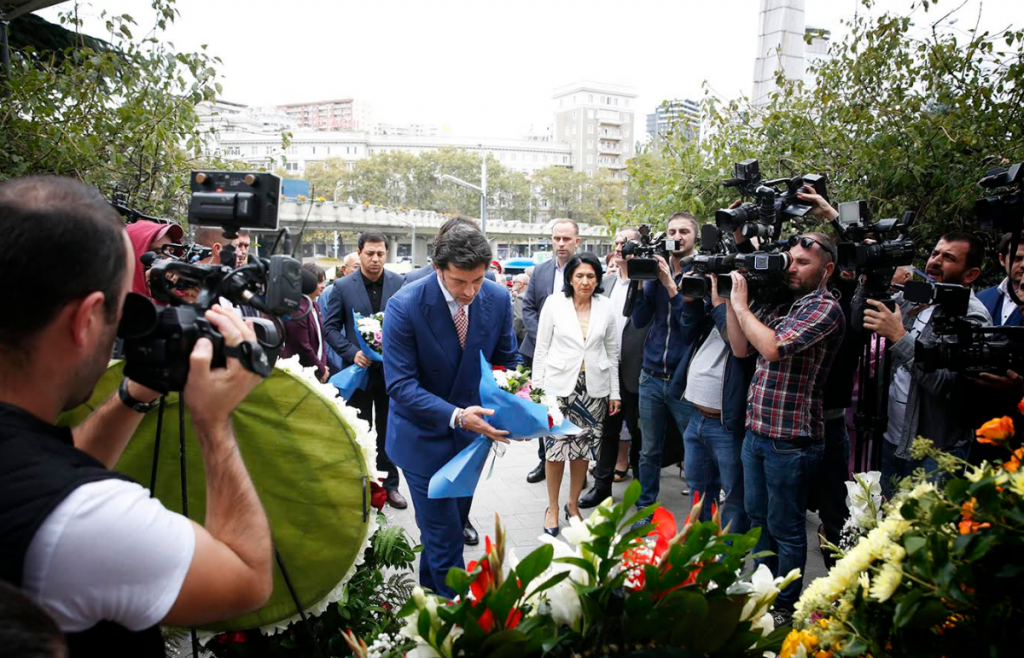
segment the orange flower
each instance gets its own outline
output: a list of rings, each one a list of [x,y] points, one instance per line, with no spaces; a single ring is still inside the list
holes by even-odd
[[[1013,452],[1009,461],[1003,463],[1002,468],[1009,472],[1017,472],[1024,458],[1024,447],[1022,447]]]
[[[1005,417],[993,419],[987,422],[980,428],[976,432],[978,442],[994,445],[1001,445],[1014,435],[1014,429],[1012,417],[1004,416]]]
[[[989,523],[985,522],[978,522],[974,520],[975,508],[977,502],[975,498],[972,498],[963,504],[961,509],[962,519],[959,523],[959,531],[962,536],[976,532],[981,529],[991,527]]]

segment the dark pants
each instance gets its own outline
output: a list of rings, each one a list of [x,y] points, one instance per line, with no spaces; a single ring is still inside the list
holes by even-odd
[[[808,505],[810,509],[817,509],[824,531],[824,536],[830,543],[838,545],[841,537],[842,528],[850,514],[846,502],[847,493],[846,482],[852,479],[849,468],[850,444],[845,417],[825,421],[825,436],[823,456],[812,481]],[[832,562],[831,553],[827,550],[823,552],[827,566]]]
[[[713,516],[712,505],[717,506],[721,491],[726,495],[722,503],[721,524],[734,533],[745,533],[749,528],[749,519],[745,511],[742,453],[743,438],[739,438],[724,426],[720,418],[708,418],[695,409],[684,434],[685,454],[685,476],[691,493],[689,505],[695,504],[697,495],[702,495],[701,521],[711,521]]]
[[[597,491],[610,494],[613,481],[614,470],[616,466],[623,427],[627,428],[633,444],[639,443],[640,438],[639,415],[639,398],[638,394],[628,392],[622,387],[620,382],[621,409],[618,414],[606,416],[598,451],[598,460],[594,472],[595,483],[594,487]],[[631,455],[635,447],[631,444]],[[638,468],[638,464],[633,467]]]
[[[742,455],[744,478],[745,508],[752,526],[763,529],[755,551],[771,551],[775,555],[758,560],[767,565],[776,577],[783,577],[795,568],[805,571],[807,550],[806,511],[810,486],[824,449],[823,442],[799,445],[758,435],[748,430],[743,444]],[[798,600],[802,585],[802,576],[778,595],[776,605],[781,608],[792,610]]]
[[[538,437],[538,457],[542,464],[546,460],[545,455],[545,437]],[[533,357],[524,355],[521,355],[524,362],[524,366],[532,372],[533,364]]]
[[[358,417],[368,422],[377,435],[377,470],[387,473],[382,486],[388,491],[396,491],[399,486],[399,474],[398,470],[386,453],[385,444],[390,399],[387,394],[382,368],[375,363],[370,370],[369,379],[366,390],[357,390],[353,395],[349,404],[357,410]],[[373,421],[375,409],[376,425]]]
[[[935,460],[930,457],[919,460],[909,460],[900,458],[895,455],[897,445],[881,438],[882,450],[881,479],[882,493],[889,501],[893,498],[900,480],[911,475],[917,468],[922,468],[927,475],[928,480],[938,485],[942,484],[949,476],[939,469]],[[962,459],[966,459],[970,446],[969,442],[962,445],[944,449],[945,452]]]
[[[417,525],[420,531],[420,542],[424,548],[421,553],[419,581],[422,586],[449,598],[454,598],[455,592],[444,583],[448,572],[452,567],[465,568],[463,556],[463,529],[468,520],[472,497],[435,499],[428,499],[428,489],[430,477],[415,474],[406,470],[404,474],[410,490]]]

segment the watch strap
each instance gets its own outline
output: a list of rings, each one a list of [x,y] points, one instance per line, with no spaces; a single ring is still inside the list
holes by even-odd
[[[128,391],[128,378],[123,378],[118,389],[118,394],[119,398],[124,405],[136,412],[141,413],[146,413],[154,408],[159,404],[160,398],[148,403],[142,402],[132,397]]]

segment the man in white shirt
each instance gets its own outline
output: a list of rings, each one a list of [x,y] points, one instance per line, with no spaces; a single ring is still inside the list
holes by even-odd
[[[166,510],[146,489],[111,470],[158,394],[125,378],[119,391],[73,430],[54,425],[60,413],[86,402],[106,368],[134,268],[131,247],[119,217],[96,190],[69,179],[36,176],[0,184],[0,234],[5,235],[5,257],[0,259],[0,275],[11,281],[25,275],[27,258],[44,250],[76,273],[74,278],[35,267],[32,287],[14,287],[7,301],[20,311],[0,317],[0,555],[0,578],[19,587],[54,619],[67,637],[71,655],[163,656],[163,643],[157,624],[187,626],[211,623],[254,610],[265,603],[272,591],[271,541],[267,519],[242,460],[231,424],[231,412],[261,379],[230,357],[225,368],[211,369],[212,344],[200,338],[191,355],[189,380],[181,396],[190,409],[204,459],[207,481],[205,526]],[[206,315],[231,347],[256,340],[253,329],[236,316],[215,305]]]

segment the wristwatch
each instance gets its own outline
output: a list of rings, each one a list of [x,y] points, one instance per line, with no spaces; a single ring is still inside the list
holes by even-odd
[[[128,378],[123,378],[118,390],[118,394],[121,401],[124,405],[136,412],[141,413],[146,413],[154,408],[159,404],[160,397],[148,403],[144,403],[133,398],[128,391]]]

